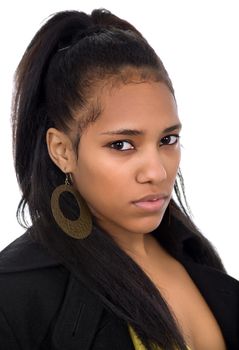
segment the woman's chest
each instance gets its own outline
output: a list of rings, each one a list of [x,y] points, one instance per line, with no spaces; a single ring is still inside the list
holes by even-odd
[[[188,346],[193,350],[209,350],[214,349],[221,350],[225,350],[226,348],[220,328],[214,316],[207,303],[183,266],[175,260],[170,258],[167,262],[159,262],[155,261],[154,266],[144,267],[144,269],[152,281],[159,290],[172,312],[183,334]]]

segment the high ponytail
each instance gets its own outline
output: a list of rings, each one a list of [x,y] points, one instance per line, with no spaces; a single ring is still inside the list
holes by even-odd
[[[16,72],[16,87],[12,113],[14,158],[17,177],[22,193],[22,198],[18,208],[18,219],[26,226],[25,210],[28,205],[32,225],[30,229],[33,238],[39,241],[66,266],[76,274],[81,276],[85,283],[102,301],[107,309],[114,313],[123,321],[131,324],[147,348],[151,349],[152,342],[169,350],[175,349],[186,350],[185,341],[166,303],[158,290],[142,270],[115,242],[108,234],[95,227],[91,235],[84,240],[76,241],[65,235],[55,223],[51,213],[50,200],[53,189],[64,182],[64,175],[49,157],[45,138],[48,128],[54,127],[67,133],[71,124],[75,122],[74,110],[81,111],[83,116],[79,122],[80,126],[79,130],[83,132],[85,127],[99,117],[101,105],[91,105],[89,97],[96,93],[100,83],[108,79],[121,78],[122,82],[129,77],[131,69],[143,78],[164,82],[174,95],[173,87],[167,72],[158,56],[138,31],[130,24],[105,10],[94,10],[91,15],[75,11],[60,12],[51,17],[35,36],[25,52]],[[192,229],[197,237],[199,249],[192,254],[196,261],[223,269],[219,258],[209,243],[199,232],[193,224],[182,202],[180,187],[180,181],[183,187],[182,177],[178,179],[175,189],[179,204],[172,200],[160,225],[160,232],[164,238],[163,244],[173,255],[175,229],[173,225],[176,219],[185,227]],[[73,216],[78,214],[73,205],[63,200],[63,207]],[[76,150],[80,139],[80,133],[73,142]]]
[[[91,20],[86,14],[74,11],[70,12],[63,12],[57,14],[39,30],[27,48],[17,69],[15,77],[15,94],[13,102],[12,114],[13,136],[13,147],[15,164],[15,168],[19,184],[23,194],[22,200],[18,208],[18,217],[20,221],[20,212],[21,208],[23,214],[26,203],[28,203],[31,209],[35,204],[31,205],[34,174],[38,172],[41,161],[38,157],[48,159],[45,141],[46,130],[53,124],[47,119],[46,98],[44,87],[44,82],[50,61],[60,48],[70,44],[76,31],[84,30],[91,25]],[[25,216],[22,215],[23,222],[26,223]]]

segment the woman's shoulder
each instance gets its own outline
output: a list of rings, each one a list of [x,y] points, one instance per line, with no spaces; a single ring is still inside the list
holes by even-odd
[[[59,266],[60,262],[55,258],[53,258],[41,244],[32,238],[30,230],[27,231],[11,243],[0,252],[0,274],[24,271],[35,270],[40,268],[44,268],[52,266]]]
[[[20,298],[22,294],[26,295],[28,293],[32,295],[35,294],[44,293],[64,289],[69,273],[56,258],[49,254],[45,248],[31,237],[29,231],[26,232],[10,244],[0,252],[0,286],[1,290],[0,305],[4,295],[8,298],[15,296],[15,298]]]
[[[41,348],[48,349],[89,349],[93,340],[95,344],[103,344],[103,348],[114,348],[115,338],[108,333],[119,334],[120,341],[129,347],[121,347],[131,349],[126,327],[111,313],[105,309],[101,301],[83,282],[80,276],[74,275],[49,254],[45,248],[31,238],[28,231],[3,250],[0,254],[0,340],[3,349],[16,350],[20,349],[29,350]]]
[[[103,309],[102,305],[92,292],[84,285],[80,278],[76,278],[71,272],[52,256],[48,252],[41,244],[33,240],[28,231],[7,246],[0,254],[0,337],[1,345],[5,345],[5,349],[15,349],[24,348],[25,350],[32,349],[44,344],[45,348],[52,348],[52,344],[56,345],[60,348],[66,348],[70,341],[75,342],[75,338],[71,335],[77,332],[76,325],[79,325],[80,329],[84,329],[84,335],[82,342],[90,341],[97,328]],[[79,348],[84,349],[86,345],[82,344]],[[65,345],[66,338],[68,343]],[[75,349],[73,345],[71,349]]]
[[[1,342],[4,341],[2,334],[8,333],[7,339],[10,337],[7,330],[8,325],[12,329],[17,338],[29,338],[28,340],[24,339],[22,344],[36,344],[38,340],[41,341],[52,319],[56,313],[63,299],[69,276],[69,272],[57,261],[51,257],[43,247],[32,239],[27,231],[4,249],[0,253],[0,326]]]

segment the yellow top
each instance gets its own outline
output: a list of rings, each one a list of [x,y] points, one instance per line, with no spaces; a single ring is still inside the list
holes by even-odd
[[[144,346],[136,333],[130,325],[128,325],[130,335],[132,339],[135,349],[136,350],[146,350],[145,346]],[[161,350],[157,345],[153,345],[154,349],[157,350]],[[189,346],[188,348],[187,346],[188,350],[190,350]]]

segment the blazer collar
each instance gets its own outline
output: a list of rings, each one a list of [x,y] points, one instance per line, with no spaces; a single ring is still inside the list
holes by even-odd
[[[183,252],[184,244],[190,240],[197,239],[193,233],[187,230],[178,230],[180,237],[177,237],[180,249],[179,250],[178,259],[184,266],[194,282],[204,297],[216,318],[227,343],[228,349],[239,349],[239,283],[233,278],[215,269],[193,262],[192,258],[186,256]],[[64,334],[67,339],[72,326],[79,324],[80,319],[84,320],[84,325],[93,326],[93,333],[102,312],[102,304],[99,299],[80,283],[81,276],[76,276],[70,284],[62,307],[60,311],[60,317],[57,321],[57,335],[55,340],[59,346],[55,349],[65,349],[59,344],[63,344]],[[56,266],[62,264],[56,258],[48,254],[47,250],[38,243],[33,240],[28,229],[28,231],[18,238],[1,252],[0,271],[2,273],[30,270],[50,266]],[[126,328],[122,328],[122,336],[124,336],[125,350],[132,349],[132,345]],[[78,342],[72,339],[72,345],[69,349],[74,350],[79,349],[79,338]],[[69,320],[68,327],[65,320]],[[83,294],[82,290],[86,291]],[[82,341],[88,341],[83,339]]]
[[[227,349],[230,350],[239,349],[239,284],[237,280],[224,273],[213,268],[196,263],[186,258],[181,257],[180,261],[183,265],[206,301],[213,313],[220,327],[227,345]]]
[[[6,273],[32,270],[40,268],[55,266],[59,265],[61,263],[57,259],[47,252],[46,248],[42,246],[39,242],[34,241],[30,233],[30,229],[23,234],[1,251],[0,268],[0,273]]]
[[[90,291],[82,283],[79,276],[74,276],[71,274],[70,280],[64,302],[62,306],[53,331],[53,341],[54,349],[59,350],[70,349],[68,350],[88,349],[92,346],[92,342],[99,328],[99,324],[104,310],[104,306],[97,296]],[[212,311],[220,327],[226,343],[228,350],[232,350],[239,349],[239,341],[238,337],[239,331],[239,286],[237,281],[231,277],[221,272],[211,268],[194,263],[186,259],[181,259],[181,262],[202,294]],[[131,350],[133,349],[127,325],[115,323],[111,328],[118,327],[118,349]],[[112,317],[112,323],[117,322]]]
[[[189,230],[182,223],[176,219],[174,219],[172,227],[174,236],[178,235],[176,239],[177,242],[175,251],[176,257],[186,269],[189,275],[201,293],[214,315],[220,327],[227,345],[227,349],[230,350],[239,349],[239,283],[237,280],[223,272],[211,267],[197,263],[193,260],[193,256],[190,256],[188,250],[188,244],[195,249],[200,249],[201,241],[200,237]]]

